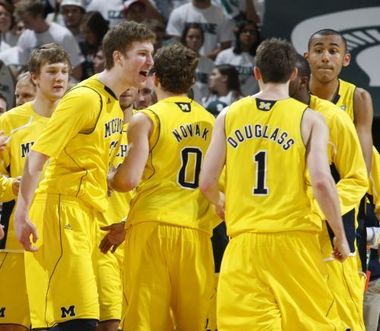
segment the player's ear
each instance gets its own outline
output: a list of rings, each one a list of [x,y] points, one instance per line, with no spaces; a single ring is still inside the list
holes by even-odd
[[[114,66],[115,65],[120,64],[121,62],[121,52],[116,50],[115,50],[112,55],[113,57]]]
[[[308,52],[304,52],[304,54],[303,55],[306,60],[308,60],[309,56],[309,53]]]
[[[254,66],[253,71],[254,76],[257,81],[261,79],[261,74],[260,69],[256,66]]]
[[[289,80],[291,81],[297,78],[298,73],[298,69],[296,67],[292,70]]]
[[[351,59],[351,54],[349,53],[345,53],[344,57],[343,58],[343,67],[347,67],[350,63]]]
[[[31,73],[31,79],[34,85],[37,86],[38,84],[38,80],[39,74],[35,73]]]

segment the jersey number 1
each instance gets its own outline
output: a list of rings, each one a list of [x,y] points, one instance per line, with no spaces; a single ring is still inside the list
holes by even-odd
[[[266,185],[266,172],[267,156],[267,152],[265,151],[258,151],[254,156],[254,161],[256,164],[256,185],[253,189],[253,195],[267,195],[269,190]]]

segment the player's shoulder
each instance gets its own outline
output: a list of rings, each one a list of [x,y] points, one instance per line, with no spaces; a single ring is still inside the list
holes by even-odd
[[[0,118],[2,122],[6,121],[10,121],[24,118],[25,117],[29,117],[33,114],[33,110],[31,102],[28,102],[24,104],[13,108],[4,113]]]

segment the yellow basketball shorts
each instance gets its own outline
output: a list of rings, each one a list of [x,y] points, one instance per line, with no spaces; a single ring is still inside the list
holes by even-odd
[[[14,253],[0,252],[0,326],[3,324],[10,324],[23,326],[29,329],[30,325],[29,308],[26,286],[24,263],[24,253]]]
[[[123,330],[130,331],[169,330],[173,324],[180,331],[204,331],[206,324],[206,318],[213,290],[214,276],[214,269],[211,242],[209,234],[193,229],[153,222],[144,222],[128,228],[126,237],[124,261],[124,290],[128,305],[123,321]],[[173,323],[171,320],[172,312]]]
[[[58,195],[36,195],[30,211],[30,219],[36,224],[40,237],[37,243],[39,251],[25,254],[25,262],[26,280],[28,293],[32,328],[46,328],[65,321],[76,319],[99,319],[99,310],[97,286],[93,262],[93,253],[96,242],[96,212],[77,199],[70,197]]]
[[[360,260],[357,255],[349,257],[342,263],[331,258],[332,247],[325,223],[323,221],[323,229],[319,236],[319,237],[324,259],[326,262],[328,274],[327,283],[331,292],[335,299],[339,316],[347,329],[358,331],[364,331],[365,329],[363,313],[365,277],[361,271]]]
[[[343,329],[337,313],[334,301],[326,282],[326,267],[323,262],[317,235],[312,233],[302,232],[289,232],[274,234],[243,233],[231,239],[224,254],[219,278],[217,298],[217,322],[219,331],[264,330],[293,331],[297,330],[318,331],[334,331]]]
[[[100,317],[99,319],[101,322],[111,320],[121,320],[123,295],[122,280],[121,270],[124,259],[124,243],[113,253],[111,252],[104,254],[97,248],[95,253],[96,261],[95,263],[96,267],[96,272],[98,287],[100,311]],[[98,229],[97,243],[98,245],[106,233],[107,232]],[[104,218],[102,217],[99,221],[99,226],[106,225]]]

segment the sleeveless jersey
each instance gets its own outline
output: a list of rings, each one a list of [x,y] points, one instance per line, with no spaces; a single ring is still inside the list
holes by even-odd
[[[356,87],[356,86],[346,81],[339,79],[339,87],[338,92],[333,102],[335,104],[347,113],[354,122],[354,95]]]
[[[366,167],[361,148],[354,124],[348,115],[340,110],[337,106],[326,100],[310,95],[310,108],[318,112],[325,118],[329,131],[329,136],[328,155],[333,177],[336,181],[342,215],[357,207],[357,204],[364,195],[368,187],[368,179]]]
[[[129,207],[132,195],[132,191],[128,192],[121,192],[113,191],[109,198],[109,202],[107,210],[103,214],[105,224],[100,225],[108,225],[120,221],[127,216],[129,211]],[[127,154],[128,145],[127,142],[127,130],[128,124],[123,124],[123,132],[119,150],[115,157],[112,165],[116,168],[122,163]]]
[[[229,107],[225,117],[226,149],[226,204],[225,208],[227,229],[230,236],[245,232],[319,231],[321,227],[320,217],[312,216],[311,202],[306,193],[306,148],[302,140],[301,127],[302,117],[307,106],[291,98],[274,101],[261,100],[250,97],[246,97],[236,102]]]
[[[123,125],[123,114],[117,98],[111,90],[98,80],[99,76],[95,75],[83,81],[70,90],[61,100],[46,128],[34,145],[31,149],[51,157],[45,173],[45,177],[38,187],[38,193],[60,194],[74,197],[80,199],[86,204],[100,211],[104,211],[107,207],[108,202],[107,193],[107,176],[110,166],[117,151],[121,137]]]
[[[22,175],[26,158],[33,144],[47,124],[49,118],[41,116],[33,110],[32,104],[29,102],[12,109],[0,117],[0,127],[10,138],[5,150],[2,154],[2,160],[0,169],[3,175],[14,178]],[[13,222],[15,202],[17,197],[13,195],[12,188],[12,181],[9,179],[9,192],[12,192],[7,198],[3,204],[1,221],[5,227],[6,235],[0,242],[0,250],[9,251],[18,251],[23,252],[23,249],[15,237]]]
[[[170,97],[160,101],[149,108],[140,111],[151,119],[154,128],[150,138],[150,151],[147,163],[145,167],[142,180],[136,189],[136,195],[132,201],[128,221],[133,224],[148,221],[155,221],[202,230],[210,232],[212,228],[212,219],[217,216],[213,213],[214,208],[204,198],[198,187],[199,175],[203,159],[210,142],[214,121],[213,116],[197,103],[186,97]]]

